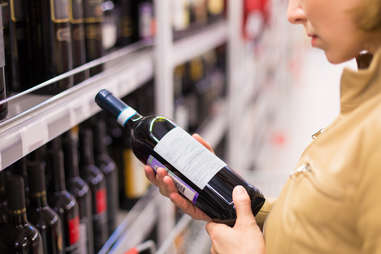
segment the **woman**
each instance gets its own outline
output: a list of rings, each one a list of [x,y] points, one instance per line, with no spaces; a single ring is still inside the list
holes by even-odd
[[[336,64],[355,58],[362,70],[352,71],[347,69],[343,71],[341,82],[341,110],[339,116],[325,131],[321,132],[307,148],[301,157],[294,174],[290,177],[276,202],[272,207],[266,218],[263,236],[258,225],[269,206],[265,206],[256,219],[252,214],[248,195],[242,187],[236,187],[233,192],[233,197],[237,211],[237,222],[233,228],[212,222],[207,223],[207,230],[212,240],[212,253],[226,254],[235,253],[267,254],[292,253],[333,253],[337,254],[366,253],[381,253],[381,155],[381,11],[381,0],[289,0],[288,18],[291,23],[303,25],[307,34],[311,39],[312,46],[323,50],[329,62]],[[195,208],[178,194],[172,181],[161,168],[155,177],[151,168],[146,167],[146,175],[153,183],[158,185],[162,193],[167,196],[179,207],[196,219],[209,219],[201,211]],[[211,149],[199,136],[194,136],[198,141]],[[359,55],[365,51],[369,53]]]

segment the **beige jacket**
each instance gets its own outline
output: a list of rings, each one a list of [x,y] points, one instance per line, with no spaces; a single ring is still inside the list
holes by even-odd
[[[326,129],[307,147],[300,160],[294,173],[290,176],[279,197],[271,209],[267,204],[257,217],[260,222],[266,215],[266,210],[271,211],[266,219],[264,230],[267,254],[315,254],[331,253],[338,254],[381,253],[381,49],[375,56],[369,68],[357,71],[344,70],[341,82],[341,112],[335,121]]]

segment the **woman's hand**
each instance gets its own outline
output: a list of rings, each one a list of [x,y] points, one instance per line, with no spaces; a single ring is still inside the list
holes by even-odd
[[[163,168],[158,168],[156,174],[150,166],[146,165],[144,169],[146,176],[150,181],[154,185],[158,186],[161,194],[167,197],[179,208],[185,213],[189,215],[194,219],[201,220],[210,221],[210,218],[206,214],[196,207],[189,201],[183,197],[179,194],[175,185],[171,177],[167,175],[167,171]],[[197,134],[194,134],[193,137],[194,138],[211,152],[214,152],[211,146]]]
[[[256,223],[256,221],[251,209],[251,203],[249,195],[242,186],[236,186],[233,191],[233,200],[235,205],[237,216],[236,222],[233,228],[230,227],[224,224],[218,224],[210,221],[206,226],[206,229],[212,241],[211,254],[234,254],[238,253],[243,254],[265,254],[265,245],[263,236],[261,231]]]

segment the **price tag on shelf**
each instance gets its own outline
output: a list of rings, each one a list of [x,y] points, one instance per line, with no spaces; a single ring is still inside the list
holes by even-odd
[[[20,131],[21,135],[22,146],[22,150],[24,155],[36,149],[44,144],[48,141],[48,130],[46,122],[42,120],[43,121],[34,121],[29,124]]]

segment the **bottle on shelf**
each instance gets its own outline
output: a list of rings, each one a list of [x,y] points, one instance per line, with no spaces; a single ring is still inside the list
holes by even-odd
[[[174,34],[173,36],[175,40],[184,37],[185,34],[190,25],[190,10],[189,1],[187,0],[179,0],[171,2],[172,24]]]
[[[113,161],[108,153],[107,148],[105,141],[106,135],[106,125],[104,120],[100,118],[93,118],[97,122],[93,126],[94,154],[96,159],[95,162],[103,174],[105,178],[107,191],[107,215],[109,235],[114,231],[117,225],[116,219],[117,217],[119,205],[118,184],[118,170],[114,161]]]
[[[4,44],[5,46],[4,35],[4,30],[6,26],[7,28],[7,24],[4,24],[4,20],[3,16],[7,14],[6,13],[8,7],[7,3],[1,3],[0,6],[0,26],[1,24],[0,31],[0,102],[6,98],[7,89],[6,88],[5,68],[6,62]],[[8,104],[6,103],[0,103],[0,120],[5,118],[7,116],[8,110]]]
[[[120,0],[116,3],[118,3],[119,8],[119,16],[117,32],[118,33],[117,44],[118,47],[122,47],[130,44],[137,40],[136,35],[136,30],[137,30],[135,26],[136,19],[134,19],[134,5],[133,7],[134,1],[132,0]]]
[[[85,21],[85,26],[86,48],[86,53],[87,61],[91,61],[103,56],[104,52],[103,43],[102,24],[103,20],[103,11],[102,6],[103,0],[83,0]],[[103,70],[103,65],[98,65],[90,70],[90,74],[91,76],[95,75],[99,73]]]
[[[73,68],[78,67],[86,63],[86,51],[84,19],[83,0],[69,0],[70,10],[70,23],[72,43],[72,48]],[[74,84],[77,84],[85,80],[89,77],[89,69],[74,75],[73,80],[74,78]]]
[[[30,87],[29,86],[30,71],[37,71],[37,67],[41,65],[42,59],[39,58],[35,59],[34,65],[29,65],[28,62],[27,27],[26,10],[26,2],[22,1],[9,1],[9,11],[10,15],[9,24],[9,39],[10,47],[9,45],[10,62],[9,66],[10,72],[8,72],[10,77],[11,84],[9,86],[12,92],[20,92]],[[38,72],[34,72],[35,77],[41,74]],[[36,79],[42,81],[42,77]]]
[[[28,175],[26,163],[27,161],[25,157],[23,157],[17,161],[9,167],[9,172],[15,175],[21,176],[23,179],[25,196],[24,196],[26,207],[30,206],[29,205],[29,192]]]
[[[91,195],[89,187],[85,181],[81,178],[79,174],[78,157],[78,148],[77,143],[73,136],[73,131],[71,130],[65,133],[64,133],[62,138],[64,154],[64,163],[67,187],[69,192],[74,196],[78,204],[79,208],[79,216],[80,220],[79,224],[80,236],[80,253],[93,254],[94,252],[93,232],[92,217],[92,206]]]
[[[6,187],[8,211],[7,223],[0,224],[0,253],[5,254],[23,253],[32,254],[43,254],[43,245],[41,236],[37,229],[29,223],[27,219],[25,202],[24,183],[22,177],[14,175],[7,175],[6,180]]]
[[[105,0],[102,4],[102,8],[104,15],[104,22],[102,23],[103,43],[103,47],[105,51],[106,52],[110,51],[115,45],[117,41],[117,26],[119,11],[115,3],[117,1],[113,0]]]
[[[90,188],[91,194],[93,216],[93,230],[94,248],[95,252],[99,251],[108,238],[107,213],[107,195],[106,182],[103,174],[95,164],[93,152],[93,138],[91,130],[87,127],[80,127],[79,135],[80,163],[80,176],[86,181]]]
[[[109,92],[103,89],[97,95],[95,99],[96,103],[107,112],[113,115],[122,126],[126,128],[130,132],[133,150],[136,156],[144,163],[150,165],[155,170],[159,167],[166,168],[176,184],[178,189],[181,194],[196,206],[202,210],[215,221],[231,225],[235,224],[236,213],[232,199],[232,194],[233,188],[237,185],[242,185],[248,192],[251,198],[251,205],[253,213],[256,214],[262,206],[265,200],[262,194],[253,186],[249,184],[238,175],[228,168],[227,164],[205,148],[181,128],[177,126],[166,118],[161,116],[156,116],[144,117],[128,106]]]
[[[139,40],[148,41],[152,40],[154,38],[155,32],[155,23],[154,12],[154,8],[152,0],[141,0],[139,1],[138,2],[138,11],[139,15],[138,18],[138,22]]]
[[[28,41],[28,45],[29,61],[31,65],[37,65],[38,70],[33,69],[30,73],[31,85],[33,86],[72,69],[73,65],[72,54],[72,44],[70,24],[69,0],[54,0],[52,1],[26,1],[27,7]],[[40,94],[55,95],[73,86],[73,77],[69,77],[40,89],[36,93]],[[41,65],[35,63],[36,59],[41,59]],[[38,76],[42,73],[42,79]]]
[[[29,161],[27,162],[30,190],[30,204],[28,208],[28,218],[32,224],[38,229],[42,237],[44,253],[48,254],[63,254],[63,229],[61,220],[56,212],[47,205],[47,198],[45,180],[44,164],[40,161]]]
[[[209,23],[210,23],[214,22],[223,18],[225,9],[225,1],[223,0],[207,0],[208,19]]]
[[[190,19],[191,27],[198,28],[202,27],[206,25],[207,25],[208,19],[207,4],[207,0],[190,0]]]
[[[52,181],[51,183],[52,191],[48,197],[48,203],[57,213],[61,219],[63,227],[63,239],[64,253],[67,254],[79,253],[80,232],[79,231],[79,208],[74,196],[67,191],[65,182],[64,167],[64,160],[62,150],[60,149],[61,145],[60,140],[56,138],[49,143],[48,162],[48,170],[52,172]]]

